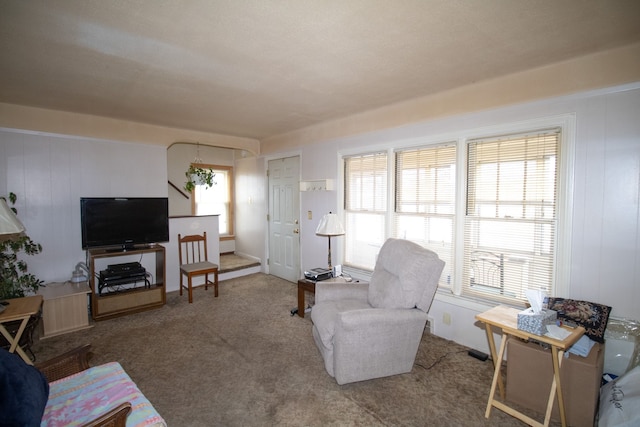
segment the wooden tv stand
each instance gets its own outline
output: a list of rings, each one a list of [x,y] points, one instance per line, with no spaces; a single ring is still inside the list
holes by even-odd
[[[94,320],[102,320],[133,313],[161,307],[166,303],[166,288],[165,279],[166,275],[165,254],[165,247],[157,244],[152,246],[138,247],[124,251],[117,251],[106,249],[88,249],[88,261],[90,273],[91,303],[92,316]],[[96,260],[107,258],[114,258],[135,255],[140,257],[145,254],[155,254],[155,267],[154,282],[147,286],[138,287],[118,292],[113,292],[101,295],[98,288],[98,280],[96,274]]]

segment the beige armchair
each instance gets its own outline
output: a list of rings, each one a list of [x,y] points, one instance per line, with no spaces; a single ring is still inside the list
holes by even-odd
[[[435,253],[409,241],[397,239],[388,239],[381,248],[370,284],[356,283],[316,283],[315,304],[311,312],[314,339],[324,360],[326,370],[340,385],[353,382],[405,373],[412,369],[427,319],[427,314],[436,292],[439,279],[445,264]]]

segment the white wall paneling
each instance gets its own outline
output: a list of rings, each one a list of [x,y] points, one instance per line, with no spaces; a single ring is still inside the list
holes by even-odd
[[[28,262],[29,271],[46,282],[68,280],[76,263],[85,260],[85,253],[81,247],[80,210],[80,198],[84,196],[143,196],[166,197],[166,149],[159,146],[87,139],[0,129],[0,152],[4,155],[0,161],[0,194],[16,193],[18,197],[17,209],[20,218],[26,226],[28,235],[36,242],[42,244],[43,253],[25,258]]]

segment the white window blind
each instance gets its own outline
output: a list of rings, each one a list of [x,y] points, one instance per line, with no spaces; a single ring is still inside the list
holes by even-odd
[[[345,198],[345,251],[344,264],[352,267],[367,270],[372,270],[379,250],[386,238],[385,233],[386,226],[388,177],[387,154],[384,152],[348,157],[344,158],[345,186],[344,192]]]
[[[493,299],[505,302],[520,303],[526,300],[525,289],[541,289],[549,295],[553,294],[556,253],[557,169],[559,151],[560,129],[552,129],[525,134],[472,140],[468,142],[467,189],[467,200],[464,230],[464,245],[462,289],[463,294]]]
[[[410,240],[437,253],[446,264],[441,277],[441,286],[450,286],[454,262],[453,241],[455,217],[456,161],[456,148],[454,143],[449,145],[428,147],[397,151],[395,169],[396,174],[395,189],[394,237]]]

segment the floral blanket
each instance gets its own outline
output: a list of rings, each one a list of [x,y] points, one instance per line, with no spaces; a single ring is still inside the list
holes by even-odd
[[[84,425],[110,410],[125,402],[131,402],[132,410],[127,419],[126,427],[143,426],[166,426],[165,422],[123,369],[119,363],[112,362],[106,364],[90,368],[84,371],[51,383],[49,397],[42,420],[41,427],[76,426]]]

